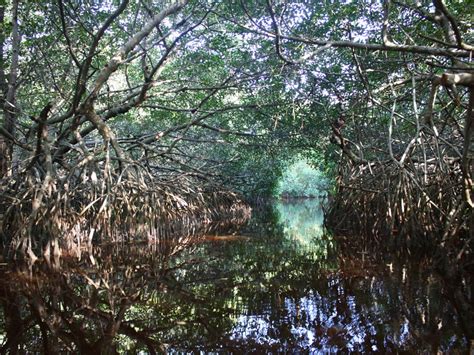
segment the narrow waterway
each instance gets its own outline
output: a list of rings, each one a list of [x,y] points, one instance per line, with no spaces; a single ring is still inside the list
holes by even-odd
[[[179,353],[188,351],[248,353],[255,352],[295,351],[430,352],[467,351],[468,346],[459,324],[454,307],[446,300],[442,282],[419,261],[374,263],[364,253],[341,251],[332,239],[323,233],[323,217],[319,200],[306,200],[295,203],[279,203],[255,213],[247,226],[226,233],[193,238],[169,238],[151,246],[125,245],[103,247],[80,262],[64,259],[61,267],[54,271],[37,266],[33,274],[14,272],[3,266],[1,288],[0,341],[2,353],[29,352],[50,352],[152,353],[159,352]]]

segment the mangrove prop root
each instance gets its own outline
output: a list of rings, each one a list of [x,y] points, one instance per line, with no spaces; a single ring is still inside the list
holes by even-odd
[[[103,184],[91,171],[86,179],[82,176],[76,177],[72,174],[67,177],[44,180],[36,179],[30,175],[21,176],[12,181],[3,181],[0,193],[0,222],[2,226],[1,239],[6,256],[12,259],[20,258],[33,260],[37,257],[56,258],[65,252],[79,256],[83,250],[89,250],[93,243],[121,242],[143,240],[154,243],[166,243],[169,239],[181,236],[194,235],[200,231],[202,226],[218,224],[224,226],[241,223],[249,217],[251,208],[235,193],[210,184],[206,185],[187,176],[178,176],[161,179],[145,174],[130,173],[125,176],[115,176],[112,183]],[[38,195],[43,196],[39,201]]]

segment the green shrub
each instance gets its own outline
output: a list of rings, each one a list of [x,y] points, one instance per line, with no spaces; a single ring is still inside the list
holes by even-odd
[[[294,198],[303,197],[307,198],[312,197],[316,197],[325,194],[328,186],[328,180],[321,171],[318,170],[309,165],[307,161],[303,159],[299,159],[285,170],[280,180],[277,185],[276,192],[277,196]]]

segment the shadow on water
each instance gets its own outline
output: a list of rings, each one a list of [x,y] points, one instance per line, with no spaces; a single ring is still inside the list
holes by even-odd
[[[237,232],[170,239],[150,246],[138,245],[104,246],[80,261],[63,258],[61,267],[54,271],[38,264],[31,274],[3,267],[0,291],[1,310],[0,331],[1,352],[10,354],[29,352],[58,353],[148,353],[199,350],[206,352],[260,352],[291,351],[434,352],[467,351],[468,345],[463,335],[454,309],[446,299],[443,283],[419,261],[400,263],[395,262],[373,263],[357,254],[352,258],[347,250],[342,253],[322,229],[322,214],[317,200],[308,200],[295,203],[277,203],[274,207],[257,211],[249,224]]]

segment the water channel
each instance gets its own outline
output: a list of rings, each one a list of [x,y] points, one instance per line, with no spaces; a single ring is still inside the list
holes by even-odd
[[[257,211],[246,226],[223,233],[191,238],[170,238],[153,245],[106,245],[80,261],[63,258],[61,267],[53,270],[39,266],[35,267],[34,273],[13,271],[3,265],[0,292],[0,335],[1,353],[178,353],[197,352],[208,353],[351,352],[389,352],[428,353],[462,351],[469,349],[454,308],[446,298],[443,282],[419,261],[374,263],[363,253],[341,252],[334,241],[323,233],[323,218],[319,200],[306,200],[295,203],[276,203],[273,207]]]

